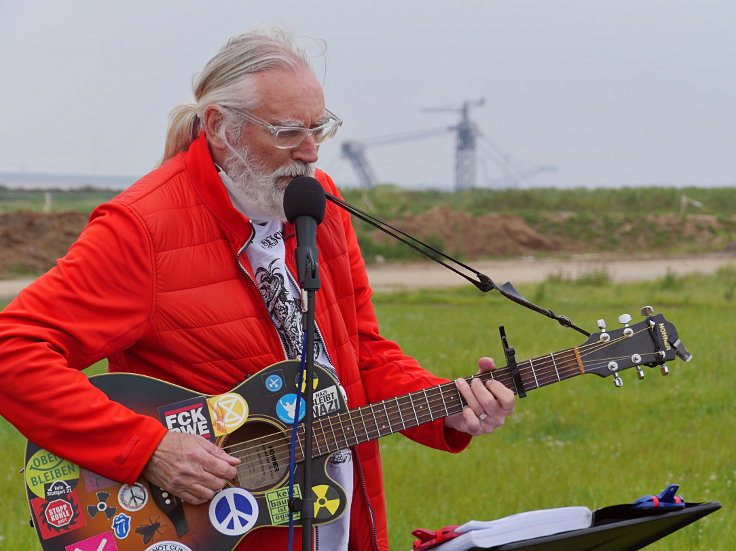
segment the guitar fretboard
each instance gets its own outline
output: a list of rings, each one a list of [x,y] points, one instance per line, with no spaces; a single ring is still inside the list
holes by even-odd
[[[317,457],[388,435],[461,412],[466,403],[453,381],[351,410],[347,412],[317,419],[313,426],[313,457]],[[562,351],[518,363],[518,369],[524,389],[528,391],[561,381],[584,373],[576,347]],[[465,378],[468,383],[477,378],[484,382],[490,379],[498,380],[518,394],[511,368],[503,367],[490,372]],[[304,450],[303,442],[304,428],[299,428],[299,449]]]

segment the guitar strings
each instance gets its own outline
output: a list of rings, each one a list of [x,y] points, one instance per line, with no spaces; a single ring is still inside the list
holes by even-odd
[[[384,417],[392,428],[398,420],[403,427],[400,431],[407,427],[402,414],[402,405],[399,401],[402,397],[382,402],[384,413],[378,412],[379,416]],[[371,406],[363,406],[363,408],[358,408],[349,412],[344,413],[337,416],[331,416],[325,419],[330,423],[329,427],[324,426],[324,423],[321,423],[315,428],[322,429],[322,438],[324,439],[327,435],[327,428],[331,431],[335,440],[338,440],[332,420],[341,417],[345,417],[350,422],[354,430],[355,428],[353,414],[358,412],[359,410]],[[256,449],[269,442],[275,442],[279,440],[278,435],[271,434],[245,443],[236,444],[225,448],[236,448],[240,446],[240,450],[233,451],[248,451],[248,448],[252,449]],[[434,400],[434,406],[439,402],[443,403],[447,402],[446,389],[441,387],[449,384],[440,385],[426,390],[426,393],[433,394],[432,398],[439,394],[439,400]],[[551,376],[545,379],[540,383],[540,374],[536,375],[535,384],[539,387],[562,378],[555,376]],[[606,347],[611,345],[611,341],[604,342],[599,340],[599,342],[590,344],[585,347],[580,347],[584,355],[586,348],[597,348]],[[554,353],[549,356],[553,363],[549,361],[537,363],[536,369],[540,371],[545,369],[554,364]],[[575,372],[576,375],[579,370],[575,367],[571,368],[564,368],[562,372],[556,369],[556,373],[569,378],[571,372]],[[363,422],[363,431],[368,439],[373,439],[368,435],[374,431],[369,430],[362,416],[358,416],[358,420]],[[501,380],[504,375],[508,375],[508,373],[501,373],[497,369],[495,378]],[[569,358],[569,351],[566,351],[557,357],[560,361],[564,361],[566,353]],[[381,427],[376,426],[373,430],[376,432],[376,437],[381,437]],[[485,374],[472,376],[469,379],[481,377],[482,378],[491,378],[488,373]],[[420,415],[416,415],[416,411],[412,405],[415,419],[421,424],[427,421],[419,421]],[[349,438],[343,431],[343,439],[347,445],[351,444]],[[450,388],[454,393],[459,394],[454,386],[454,383],[450,383]],[[433,405],[428,396],[424,396],[430,406]],[[428,420],[432,420],[433,416],[430,411]],[[352,439],[356,438],[355,430],[352,435]],[[529,362],[532,370],[534,369],[533,364]],[[372,410],[371,412],[375,418],[376,413]],[[261,444],[257,444],[257,440],[262,440]],[[406,409],[405,412],[411,414],[410,410]],[[277,436],[276,440],[272,440],[273,436]],[[527,377],[531,384],[531,377]],[[395,414],[398,412],[399,416],[398,419]],[[426,413],[420,416],[427,417]],[[320,446],[318,440],[317,442],[318,449]],[[319,439],[320,435],[314,434]],[[525,369],[521,365],[519,369]],[[414,423],[410,426],[416,426]],[[252,444],[256,441],[256,445]],[[571,351],[574,353],[574,349]],[[598,360],[604,363],[604,361]]]
[[[402,428],[408,428],[405,423],[399,409],[389,412],[387,408],[383,408],[386,409],[386,419],[392,427],[397,420],[393,414],[397,411],[399,412]],[[251,460],[247,461],[244,466],[248,466],[252,467],[254,463],[256,467],[262,466],[262,462],[257,456]],[[329,427],[333,434],[332,436],[334,440],[338,440],[337,435],[334,430],[333,420],[337,419],[338,416],[332,416],[326,420],[328,420],[331,427]],[[322,429],[322,437],[323,441],[327,435],[327,427],[322,424],[315,428],[318,429]],[[279,454],[279,458],[283,460],[285,456],[284,451],[284,446],[277,446],[282,449],[273,452]],[[349,419],[354,430],[353,418],[351,414],[347,413],[340,416]],[[367,428],[363,420],[364,430],[367,439],[372,439],[374,438],[369,436],[370,431]],[[350,446],[351,444],[349,439],[343,431],[343,439],[345,442],[345,446]],[[420,424],[434,418],[430,412],[429,419],[422,421],[418,420],[418,415],[415,416]],[[320,434],[316,429],[315,435],[317,438],[317,446],[319,450],[319,442]],[[381,436],[381,429],[376,426],[376,438]],[[327,452],[321,453],[318,455],[325,455],[331,451],[328,446]],[[444,395],[445,393],[443,388],[439,395]],[[402,404],[396,404],[395,408],[400,408]],[[359,443],[361,439],[356,439],[355,444]],[[337,446],[334,451],[338,449],[344,446]],[[458,394],[456,389],[453,388],[454,393]],[[443,396],[443,400],[446,401],[446,397]],[[460,401],[459,395],[456,400]],[[301,434],[303,437],[303,430],[301,430]],[[355,440],[355,431],[353,437]],[[303,456],[303,450],[301,455]],[[283,438],[281,440],[283,443]],[[443,415],[439,417],[445,416]]]
[[[380,431],[388,426],[392,433],[434,420],[433,409],[440,403],[447,412],[448,400],[462,404],[463,400],[453,381],[375,404],[371,404],[318,420],[314,427],[317,451],[313,448],[313,457],[327,454],[338,449],[383,436]],[[523,361],[519,369],[524,385],[536,388],[572,377],[581,373],[576,360],[572,366],[559,369],[557,363],[563,364],[575,359],[575,349],[569,349],[557,354],[551,354],[535,364],[530,360]],[[238,458],[254,457],[241,466],[260,466],[262,462],[257,452],[267,447],[269,452],[284,458],[283,450],[288,450],[288,444],[277,444],[284,441],[285,433],[282,431],[223,447]],[[465,380],[494,378],[509,386],[514,387],[510,368],[506,367],[494,371],[470,376]],[[578,352],[582,358],[602,348],[606,348],[629,337],[621,337],[607,341],[599,341],[578,347]],[[418,394],[424,394],[424,399],[431,410],[417,414],[412,398]],[[331,450],[328,441],[328,429],[332,434],[332,440],[339,441],[333,420],[339,421],[337,429],[342,429],[342,440],[346,443]],[[361,410],[369,410],[376,425],[370,430],[365,422],[366,417]],[[595,363],[603,367],[610,361],[626,357],[626,356],[599,359]],[[300,427],[299,433],[300,456],[304,456],[302,437],[305,431]],[[343,426],[350,422],[352,430],[351,435],[346,434]],[[388,425],[378,426],[376,415],[385,420]],[[414,420],[407,424],[402,411],[411,418],[413,413]],[[320,437],[328,451],[320,452]],[[355,426],[356,416],[363,429],[357,431]],[[401,398],[407,398],[411,409],[405,407],[407,403],[401,404]],[[383,411],[375,411],[377,405],[383,405]],[[358,437],[361,433],[365,434],[365,440]],[[355,440],[355,444],[350,444],[350,440]],[[399,424],[402,428],[394,429]],[[550,369],[554,367],[554,375]],[[436,418],[446,417],[442,415]],[[375,437],[370,435],[376,433]]]

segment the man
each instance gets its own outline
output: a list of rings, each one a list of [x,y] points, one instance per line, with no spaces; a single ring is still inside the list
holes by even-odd
[[[325,108],[323,92],[304,54],[285,31],[246,33],[229,41],[204,69],[194,86],[195,104],[177,107],[172,113],[163,165],[114,199],[96,209],[86,229],[58,265],[31,285],[0,315],[0,342],[3,397],[0,412],[38,445],[103,476],[131,484],[142,474],[151,482],[193,504],[207,502],[235,476],[239,460],[200,436],[167,430],[157,419],[137,414],[107,398],[77,370],[108,357],[110,371],[134,372],[169,381],[205,394],[222,394],[271,363],[300,356],[299,295],[294,279],[294,227],[283,222],[283,192],[294,176],[314,175],[329,193],[339,194],[328,175],[314,169],[320,144],[334,135],[341,122]],[[351,409],[442,383],[379,334],[365,270],[348,214],[329,203],[318,233],[322,287],[317,296],[317,361],[337,373]],[[330,473],[347,490],[351,505],[338,521],[315,528],[320,549],[384,549],[388,548],[380,462],[375,440],[341,452]],[[406,435],[429,446],[456,452],[468,445],[471,436],[491,432],[513,411],[514,393],[495,380],[485,385],[477,381],[456,383],[468,406],[458,414],[405,431]],[[238,549],[287,549],[285,528],[262,528],[247,534]],[[481,371],[493,368],[492,359],[482,358]]]

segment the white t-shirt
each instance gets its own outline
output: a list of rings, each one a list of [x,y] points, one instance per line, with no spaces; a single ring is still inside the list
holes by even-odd
[[[254,273],[256,284],[281,340],[287,359],[300,359],[303,345],[303,334],[301,324],[301,302],[299,288],[286,267],[283,223],[277,219],[257,220],[251,219],[255,234],[245,251]],[[315,550],[347,550],[349,534],[350,505],[352,497],[353,479],[352,453],[349,448],[334,454],[327,463],[327,474],[347,492],[347,506],[340,518],[330,523],[315,527]],[[315,362],[337,377],[318,329],[314,337]],[[220,175],[227,189],[234,206],[248,218],[247,207],[237,200],[237,195],[228,176],[221,170]]]

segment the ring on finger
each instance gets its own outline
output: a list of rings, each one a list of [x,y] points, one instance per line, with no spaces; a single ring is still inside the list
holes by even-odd
[[[487,417],[487,413],[484,411],[478,416],[481,421],[485,419]]]

